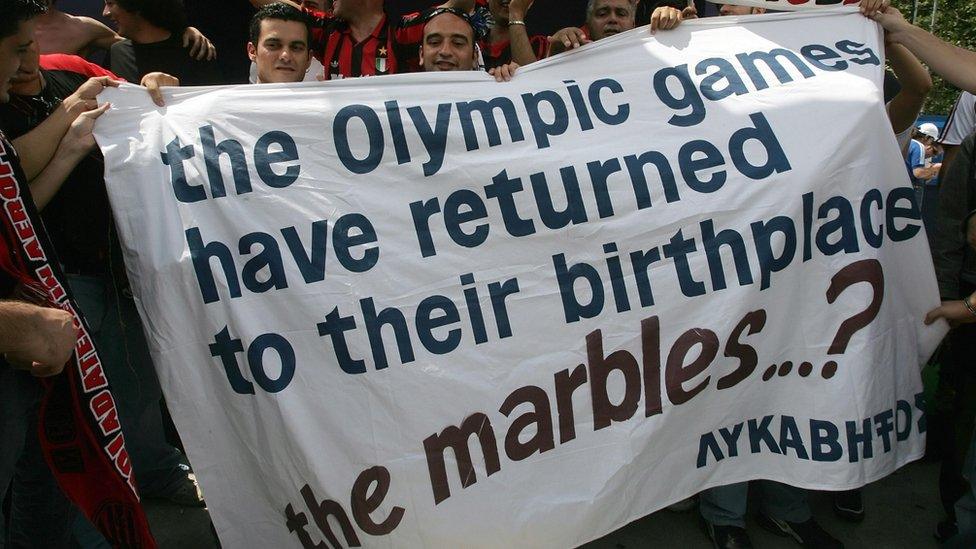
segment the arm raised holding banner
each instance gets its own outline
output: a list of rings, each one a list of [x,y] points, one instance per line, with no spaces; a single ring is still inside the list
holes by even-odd
[[[909,23],[897,9],[886,5],[887,1],[876,11],[866,11],[862,5],[862,10],[885,29],[891,42],[903,45],[934,71],[952,84],[967,91],[976,92],[976,53],[948,43],[926,31]],[[880,0],[869,0],[868,5],[873,6],[878,4]]]

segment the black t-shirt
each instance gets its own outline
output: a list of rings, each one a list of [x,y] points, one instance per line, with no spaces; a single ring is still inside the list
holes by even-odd
[[[158,71],[178,77],[182,86],[216,85],[221,83],[221,71],[215,61],[199,61],[191,58],[188,49],[182,46],[182,37],[174,33],[170,38],[159,42],[144,44],[137,44],[128,39],[114,44],[110,50],[108,64],[111,71],[130,82],[138,83],[145,74]]]
[[[41,217],[66,272],[94,275],[104,274],[108,263],[111,238],[112,220],[104,183],[104,163],[99,151],[93,151],[72,171],[58,192],[43,210]],[[0,105],[0,128],[12,139],[22,136],[44,121],[60,104],[62,100],[70,95],[88,79],[87,75],[65,70],[42,70],[46,86],[38,96],[19,96],[12,93],[10,103]]]

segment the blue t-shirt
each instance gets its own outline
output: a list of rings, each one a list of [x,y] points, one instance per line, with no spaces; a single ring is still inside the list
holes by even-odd
[[[922,183],[914,174],[914,169],[925,166],[924,148],[920,141],[914,140],[910,141],[908,154],[905,160],[906,167],[911,181],[914,186]]]

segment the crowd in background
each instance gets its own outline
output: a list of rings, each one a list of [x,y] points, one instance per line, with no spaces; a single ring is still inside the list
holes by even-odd
[[[206,504],[167,415],[129,285],[104,186],[104,166],[90,130],[106,106],[98,107],[96,94],[123,81],[143,84],[158,104],[165,86],[293,82],[379,76],[406,72],[484,70],[501,82],[517,78],[520,66],[644,25],[664,33],[695,17],[764,14],[764,9],[703,2],[614,0],[452,0],[432,6],[430,1],[336,0],[241,0],[216,3],[206,0],[0,0],[0,69],[0,145],[15,149],[21,176],[57,256],[61,272],[90,328],[111,386],[141,495],[192,507]],[[944,129],[916,122],[932,84],[929,68],[964,90],[976,91],[976,54],[944,43],[910,24],[885,0],[863,0],[861,12],[883,25],[891,74],[884,91],[889,117],[919,201],[933,213],[929,233],[943,304],[924,320],[950,319],[955,325],[942,349],[941,400],[931,412],[933,452],[943,460],[940,487],[947,518],[937,529],[939,540],[953,547],[976,547],[976,500],[970,480],[974,461],[969,459],[976,380],[973,370],[976,275],[976,153],[976,99],[963,92]],[[17,247],[9,239],[0,253],[0,369],[0,498],[6,501],[0,527],[0,547],[107,547],[103,534],[69,503],[51,478],[36,442],[36,411],[43,389],[31,378],[57,375],[75,348],[77,332],[68,313],[52,308],[19,268]],[[757,481],[759,525],[806,547],[843,547],[812,515],[805,491],[772,481]],[[707,490],[671,510],[698,510],[715,548],[752,547],[745,522],[748,485],[741,483]],[[835,494],[834,512],[855,523],[866,515],[858,490]]]

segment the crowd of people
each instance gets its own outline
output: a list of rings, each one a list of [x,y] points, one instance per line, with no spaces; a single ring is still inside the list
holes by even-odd
[[[653,32],[665,32],[700,14],[694,4],[681,1],[589,0],[584,20],[548,35],[530,34],[526,23],[534,0],[454,0],[403,16],[389,15],[382,0],[249,0],[255,9],[244,44],[217,52],[212,42],[189,23],[183,0],[104,0],[103,16],[115,26],[60,11],[55,0],[0,0],[0,197],[26,196],[22,210],[0,223],[0,447],[0,500],[10,498],[0,525],[0,547],[106,547],[104,536],[71,503],[51,474],[38,438],[38,407],[47,386],[35,381],[57,377],[78,347],[79,319],[51,294],[52,283],[30,268],[38,251],[24,235],[33,236],[48,256],[57,258],[54,278],[70,289],[72,304],[85,319],[113,392],[131,463],[142,498],[162,498],[183,506],[204,506],[203,498],[160,404],[161,393],[129,287],[104,185],[104,165],[91,133],[95,121],[107,109],[95,99],[102,90],[123,81],[143,84],[159,105],[166,86],[243,83],[249,76],[227,67],[250,67],[250,81],[258,85],[430,71],[484,70],[501,82],[516,78],[520,66],[647,24]],[[895,79],[885,98],[891,123],[913,183],[940,182],[935,229],[929,234],[943,304],[923,319],[927,324],[945,318],[954,325],[944,347],[942,383],[956,389],[946,411],[946,432],[960,433],[957,424],[972,425],[972,361],[976,348],[976,150],[976,53],[949,44],[908,22],[885,0],[862,0],[861,11],[884,27],[887,57]],[[941,490],[948,517],[937,532],[947,547],[976,547],[976,447],[970,439],[949,435],[944,438]],[[843,547],[814,520],[804,490],[760,480],[760,525],[805,547]],[[747,483],[709,489],[673,510],[698,508],[711,541],[719,548],[752,547],[745,526]],[[915,124],[932,84],[929,69],[964,91],[940,137],[937,127]],[[861,521],[866,513],[858,490],[835,494],[835,511],[846,520]],[[716,16],[762,14],[764,9],[723,4]]]

